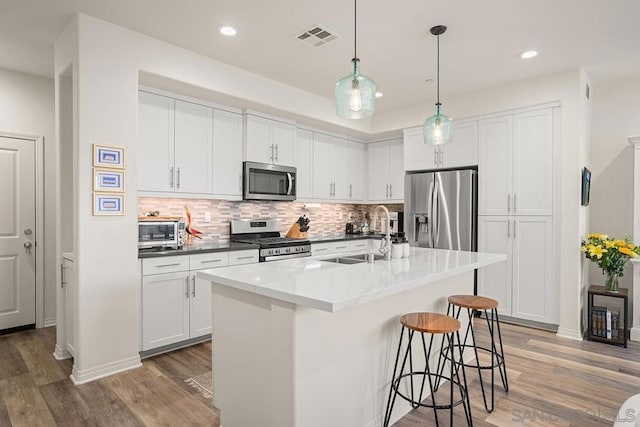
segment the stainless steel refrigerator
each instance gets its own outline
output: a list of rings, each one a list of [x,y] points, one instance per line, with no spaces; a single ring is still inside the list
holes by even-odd
[[[473,251],[477,250],[477,171],[472,169],[437,172],[408,172],[405,176],[405,231],[410,244],[414,246],[447,249]]]

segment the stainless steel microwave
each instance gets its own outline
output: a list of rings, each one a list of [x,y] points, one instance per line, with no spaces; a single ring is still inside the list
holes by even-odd
[[[292,167],[244,161],[243,166],[243,200],[261,200],[292,201],[296,199],[296,168]]]
[[[138,228],[139,232],[138,249],[160,247],[178,249],[184,245],[185,239],[185,223],[183,219],[145,217],[139,219]]]

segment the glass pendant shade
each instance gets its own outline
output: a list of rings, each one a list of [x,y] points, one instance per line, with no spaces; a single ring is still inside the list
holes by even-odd
[[[374,81],[360,73],[360,64],[358,58],[352,58],[352,73],[342,78],[336,83],[334,92],[335,98],[336,112],[338,116],[349,119],[359,119],[371,116],[375,111],[375,101],[376,85]]]
[[[451,143],[453,135],[453,120],[449,117],[441,113],[441,104],[436,104],[435,114],[425,120],[423,127],[423,133],[424,143],[434,145],[441,145]]]

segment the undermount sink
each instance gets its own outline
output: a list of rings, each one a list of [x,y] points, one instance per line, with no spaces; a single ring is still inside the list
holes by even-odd
[[[341,264],[357,264],[366,262],[366,253],[361,255],[355,255],[344,257],[333,258],[320,260],[320,261],[336,263]],[[384,259],[383,255],[374,255],[374,260],[379,260]]]

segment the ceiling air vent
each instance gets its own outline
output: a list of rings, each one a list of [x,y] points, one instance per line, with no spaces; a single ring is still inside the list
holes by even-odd
[[[300,40],[308,44],[316,47],[320,47],[338,38],[336,34],[322,26],[318,25],[311,28],[312,29],[307,30],[296,36]]]

